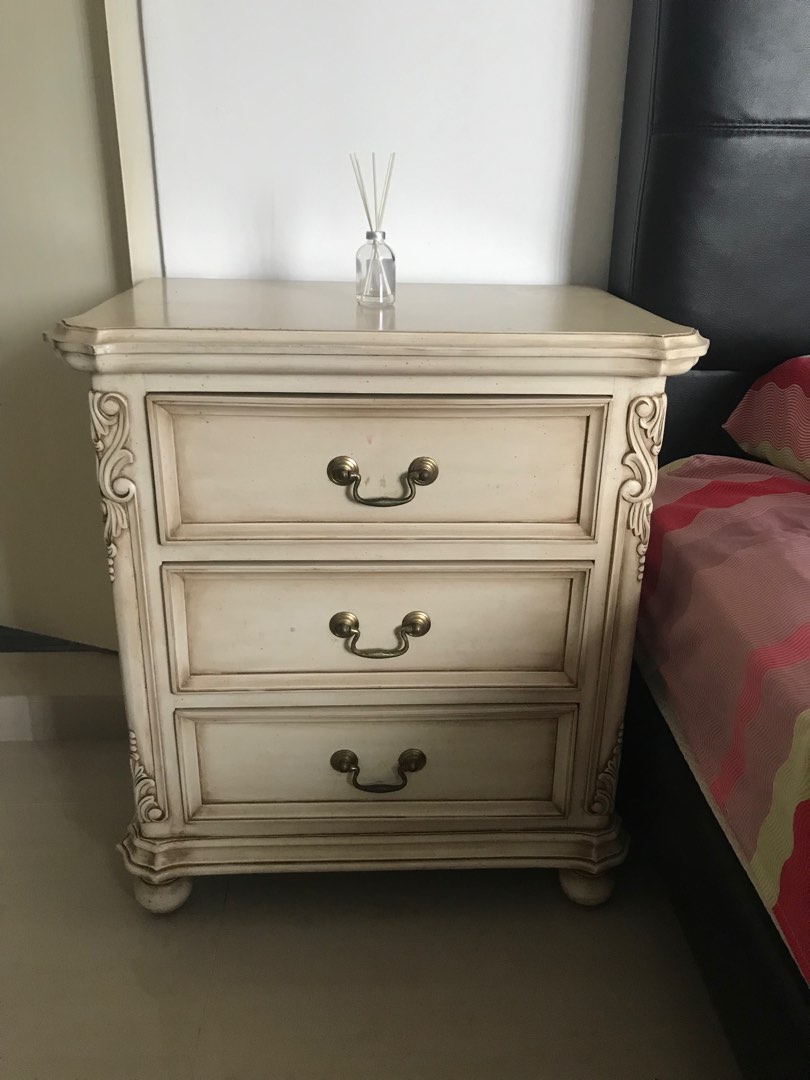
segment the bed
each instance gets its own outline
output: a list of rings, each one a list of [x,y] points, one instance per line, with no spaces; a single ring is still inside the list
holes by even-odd
[[[797,719],[809,705],[802,596],[810,561],[805,510],[808,485],[794,473],[747,457],[721,426],[758,377],[789,358],[810,351],[810,4],[789,0],[634,0],[610,281],[612,292],[664,316],[697,326],[712,342],[697,370],[672,382],[662,472],[656,499],[640,617],[637,659],[628,704],[620,806],[635,843],[657,859],[744,1076],[753,1080],[806,1080],[810,1074],[810,882],[806,862],[806,728]],[[756,485],[772,485],[763,498],[753,497]],[[788,558],[774,561],[780,542]]]
[[[810,984],[810,481],[764,462],[695,454],[664,470],[657,489],[638,626],[637,658],[644,678],[715,817],[804,977]]]

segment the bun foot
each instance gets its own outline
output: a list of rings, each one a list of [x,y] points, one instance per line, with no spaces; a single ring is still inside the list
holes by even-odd
[[[168,914],[180,908],[187,901],[192,889],[192,880],[187,877],[182,877],[157,885],[149,883],[139,878],[135,878],[134,889],[134,896],[138,903],[147,910],[154,914]]]
[[[611,895],[615,884],[615,872],[609,871],[596,874],[570,869],[560,869],[559,874],[560,884],[563,892],[572,901],[583,906],[597,906],[607,901]]]

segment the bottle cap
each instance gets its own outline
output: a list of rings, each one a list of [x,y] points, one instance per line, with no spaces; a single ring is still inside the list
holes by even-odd
[[[385,240],[386,234],[384,231],[367,231],[365,235],[367,240]]]

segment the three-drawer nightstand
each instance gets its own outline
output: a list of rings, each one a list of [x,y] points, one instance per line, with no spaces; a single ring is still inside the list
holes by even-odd
[[[136,817],[121,847],[139,902],[154,912],[172,911],[188,897],[192,875],[291,870],[509,866],[556,867],[567,895],[584,904],[604,901],[627,845],[614,811],[623,712],[665,410],[664,377],[688,370],[708,347],[700,335],[589,288],[516,286],[401,286],[395,312],[359,309],[350,284],[151,280],[58,327],[50,337],[68,364],[92,374],[90,404],[127,707]]]

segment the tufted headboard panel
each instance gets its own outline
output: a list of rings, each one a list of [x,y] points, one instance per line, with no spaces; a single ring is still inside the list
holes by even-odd
[[[609,288],[618,295],[668,318],[697,327],[712,343],[696,372],[670,382],[670,415],[664,458],[697,451],[729,452],[731,445],[718,427],[755,376],[791,356],[810,350],[810,2],[806,0],[634,0]]]

